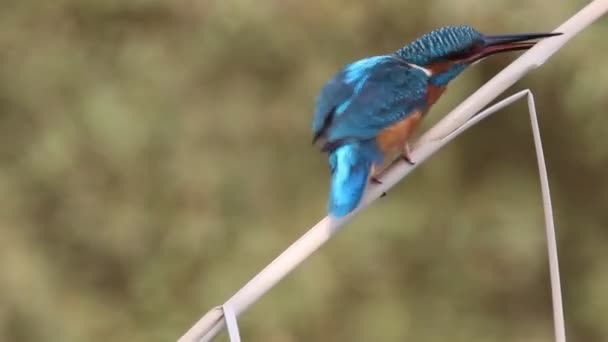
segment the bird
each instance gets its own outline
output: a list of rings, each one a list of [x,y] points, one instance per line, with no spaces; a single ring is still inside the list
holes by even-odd
[[[321,151],[327,153],[331,175],[328,205],[329,216],[342,217],[353,211],[359,204],[369,182],[380,183],[374,174],[382,165],[386,157],[397,153],[408,163],[415,164],[410,156],[408,141],[423,117],[444,92],[449,82],[459,75],[468,67],[492,55],[504,52],[529,49],[541,39],[555,36],[562,33],[535,33],[484,35],[468,25],[442,27],[421,36],[410,43],[391,53],[364,58],[344,66],[324,85],[316,99],[312,128],[314,144],[319,142]]]

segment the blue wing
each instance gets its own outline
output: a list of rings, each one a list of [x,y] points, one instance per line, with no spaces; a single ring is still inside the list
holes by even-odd
[[[428,78],[424,72],[412,67],[395,57],[387,55],[367,58],[346,66],[324,87],[317,101],[317,106],[313,123],[313,130],[315,134],[315,140],[322,135],[327,140],[324,149],[332,149],[346,141],[353,140],[366,140],[371,139],[378,135],[382,130],[403,119],[412,112],[426,107],[427,82]]]
[[[348,102],[352,96],[354,88],[353,84],[346,81],[344,76],[345,72],[341,70],[325,85],[318,97],[313,122],[313,143],[318,139],[325,134],[327,129],[331,124],[338,111],[343,104]]]

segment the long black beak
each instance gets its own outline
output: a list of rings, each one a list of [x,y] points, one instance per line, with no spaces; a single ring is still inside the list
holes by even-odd
[[[539,39],[560,35],[563,33],[525,33],[523,34],[491,35],[484,35],[482,45],[476,53],[472,56],[471,61],[475,61],[486,57],[495,54],[508,51],[525,50],[529,49],[537,43]]]

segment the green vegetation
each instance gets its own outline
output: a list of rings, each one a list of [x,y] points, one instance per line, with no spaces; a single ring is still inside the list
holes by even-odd
[[[321,1],[253,0],[177,1],[56,0],[48,2],[16,1],[3,4],[0,18],[0,341],[172,341],[212,306],[220,304],[324,214],[328,181],[327,161],[310,143],[313,102],[319,88],[342,64],[362,57],[394,50],[421,34],[441,25],[467,23],[486,33],[502,33],[551,30],[583,6],[586,1],[495,1],[491,5],[483,1]],[[432,159],[372,207],[243,316],[241,324],[245,341],[552,341],[551,309],[541,204],[533,146],[525,104],[521,103],[479,125]],[[531,87],[537,99],[555,205],[569,337],[574,341],[608,341],[608,210],[608,144],[602,139],[608,135],[607,23],[605,19],[582,34],[513,90]],[[455,81],[431,113],[426,128],[513,59],[515,54],[485,60]]]

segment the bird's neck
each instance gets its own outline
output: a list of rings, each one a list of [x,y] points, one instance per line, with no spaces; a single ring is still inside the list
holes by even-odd
[[[443,93],[447,87],[443,86],[436,86],[431,83],[429,83],[427,87],[427,105],[428,103],[427,111],[430,106],[431,106],[435,104],[435,103]]]
[[[425,71],[425,72],[429,78],[429,82],[435,86],[440,87],[444,87],[453,79],[466,69],[467,65],[462,63],[439,62],[433,61],[432,57],[422,54],[418,54],[412,49],[411,45],[407,45],[394,53],[395,56],[409,64]]]
[[[428,81],[435,86],[440,87],[445,87],[452,80],[460,74],[465,69],[467,65],[463,64],[453,64],[440,69],[436,67],[430,66],[429,69],[433,72]]]

